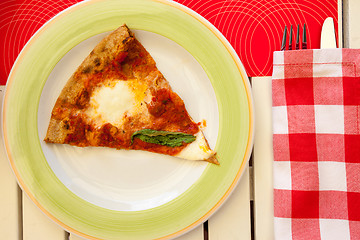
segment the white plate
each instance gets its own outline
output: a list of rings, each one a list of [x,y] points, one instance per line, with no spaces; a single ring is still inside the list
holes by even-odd
[[[68,231],[89,239],[167,239],[178,236],[200,224],[219,208],[228,197],[242,175],[251,152],[253,140],[253,108],[250,87],[245,71],[236,53],[217,29],[199,15],[187,8],[172,1],[158,0],[96,0],[81,2],[56,16],[36,33],[25,46],[14,65],[7,82],[3,106],[3,131],[6,150],[12,168],[22,189],[47,216]],[[197,121],[207,120],[205,134],[211,145],[218,154],[220,166],[203,162],[192,162],[139,151],[120,151],[111,149],[89,148],[84,149],[65,145],[44,144],[43,139],[55,101],[67,80],[85,57],[106,33],[115,29],[125,22],[135,32],[139,39],[153,56],[160,70],[184,101],[191,116]]]
[[[78,196],[98,206],[119,211],[134,211],[143,210],[159,206],[168,202],[182,194],[198,180],[206,167],[208,162],[184,160],[169,156],[141,151],[111,149],[100,147],[91,147],[81,148],[67,145],[53,144],[48,144],[43,141],[45,137],[51,114],[52,108],[64,85],[83,60],[91,51],[99,41],[110,33],[103,33],[92,37],[77,45],[62,58],[52,71],[47,80],[40,98],[38,114],[38,128],[41,147],[52,170],[64,185]],[[205,72],[192,55],[176,43],[160,35],[146,31],[134,30],[135,36],[143,45],[153,57],[159,69],[169,81],[172,89],[182,97],[189,113],[196,122],[206,120],[207,126],[204,131],[211,147],[215,147],[219,127],[218,106],[215,94],[211,84]]]

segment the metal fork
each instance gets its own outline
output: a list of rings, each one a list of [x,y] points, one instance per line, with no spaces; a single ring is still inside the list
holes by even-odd
[[[303,25],[302,38],[302,42],[300,47],[300,27],[298,23],[297,27],[296,38],[295,48],[296,50],[301,49],[307,49],[306,27],[306,24]],[[286,49],[287,28],[287,27],[285,24],[285,26],[282,40],[281,51],[288,50],[293,50],[293,28],[291,24],[290,28],[289,39],[288,49]]]

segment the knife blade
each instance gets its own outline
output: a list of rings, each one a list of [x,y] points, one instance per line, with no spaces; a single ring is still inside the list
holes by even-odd
[[[335,48],[337,47],[335,31],[334,25],[334,21],[332,17],[327,17],[329,18],[326,18],[323,24],[321,34],[321,40],[320,45],[321,49],[326,48]]]

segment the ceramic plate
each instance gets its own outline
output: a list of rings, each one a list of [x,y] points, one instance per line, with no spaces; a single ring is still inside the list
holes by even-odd
[[[7,83],[3,108],[3,127],[5,144],[10,163],[23,190],[45,214],[68,231],[89,239],[150,239],[175,237],[191,229],[206,220],[227,198],[240,178],[250,155],[253,139],[253,109],[249,83],[242,65],[235,52],[219,31],[199,15],[185,7],[174,2],[158,0],[151,1],[147,0],[100,0],[79,3],[56,16],[37,32],[23,49],[15,63]],[[195,121],[206,121],[205,134],[212,148],[218,152],[220,166],[198,161],[190,161],[139,151],[130,151],[101,148],[81,148],[64,145],[43,143],[53,105],[66,81],[85,57],[100,40],[123,23],[127,24],[156,61],[158,67],[175,91],[182,97],[189,112]]]

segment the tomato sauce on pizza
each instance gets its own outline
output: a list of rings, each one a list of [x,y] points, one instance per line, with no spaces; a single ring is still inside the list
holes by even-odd
[[[155,62],[151,56],[136,38],[126,25],[123,25],[101,41],[83,62],[68,81],[59,96],[53,109],[45,141],[49,143],[55,143],[68,144],[80,147],[97,146],[125,149],[141,150],[164,154],[192,160],[205,160],[219,165],[215,155],[215,151],[211,150],[200,128],[200,123],[194,122],[187,112],[184,102],[171,88],[168,82],[157,68]]]

